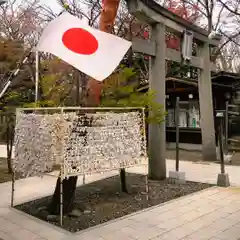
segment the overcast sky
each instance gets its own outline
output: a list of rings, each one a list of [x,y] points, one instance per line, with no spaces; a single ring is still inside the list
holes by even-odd
[[[52,10],[57,13],[61,11],[60,5],[58,4],[56,0],[40,0],[41,3],[51,7]]]

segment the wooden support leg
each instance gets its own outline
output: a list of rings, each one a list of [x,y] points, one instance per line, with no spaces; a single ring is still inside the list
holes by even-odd
[[[166,49],[165,44],[165,25],[160,23],[153,26],[152,32],[152,36],[156,43],[156,56],[151,58],[151,66],[149,76],[150,74],[149,83],[149,89],[156,92],[156,102],[162,105],[165,112],[165,53]],[[166,165],[165,152],[166,148],[165,143],[165,124],[164,122],[160,124],[149,124],[149,178],[156,180],[162,180],[166,178]]]
[[[216,156],[216,148],[215,135],[214,118],[213,105],[212,90],[210,60],[209,45],[206,43],[199,48],[199,53],[203,60],[203,69],[199,71],[199,91],[200,113],[200,123],[202,134],[202,143],[203,155],[203,159],[207,161],[215,161],[217,157]]]

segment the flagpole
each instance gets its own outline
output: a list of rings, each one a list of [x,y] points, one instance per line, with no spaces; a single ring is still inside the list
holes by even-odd
[[[39,52],[36,48],[35,55],[35,103],[37,107],[37,103],[39,99],[38,98],[39,82]]]

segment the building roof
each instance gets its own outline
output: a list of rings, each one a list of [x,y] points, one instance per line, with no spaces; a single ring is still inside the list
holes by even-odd
[[[213,87],[228,88],[232,89],[238,87],[238,83],[240,88],[240,80],[239,82],[240,77],[240,75],[238,79],[238,76],[233,74],[232,73],[222,72],[222,75],[220,72],[219,75],[214,75],[212,78],[212,85]],[[167,80],[165,81],[171,81],[185,84],[186,85],[191,85],[197,88],[198,86],[198,81],[194,79],[183,79],[171,77],[169,77],[165,79]],[[145,91],[149,88],[148,84],[138,88],[139,91]],[[232,81],[226,81],[228,80],[222,81],[218,80],[221,78],[226,79],[232,79]],[[224,75],[223,73],[224,73],[226,74]]]
[[[219,71],[221,72],[213,73],[212,76],[212,80],[216,79],[220,80],[225,79],[232,80],[230,79],[234,80],[232,79],[236,80],[240,80],[240,74],[236,73],[229,72],[223,71]]]

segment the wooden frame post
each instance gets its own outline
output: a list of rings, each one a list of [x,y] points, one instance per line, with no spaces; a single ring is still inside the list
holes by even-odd
[[[149,83],[150,90],[156,91],[156,102],[162,105],[165,112],[165,93],[166,89],[165,84],[166,86],[165,77],[165,54],[166,50],[165,41],[165,25],[161,23],[158,23],[152,26],[152,37],[156,42],[156,49],[155,56],[151,60],[151,67]],[[165,140],[165,122],[158,124],[149,124],[149,176],[151,179],[160,180],[166,178],[166,168],[165,151],[166,147]]]
[[[216,143],[215,136],[214,117],[213,107],[212,88],[211,78],[210,59],[210,49],[208,43],[203,43],[199,48],[199,54],[202,59],[203,63],[203,68],[199,69],[198,80],[199,95],[200,113],[200,122],[202,137],[202,148],[203,160],[210,161],[214,161],[217,159],[216,152]]]

